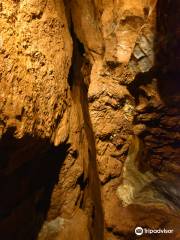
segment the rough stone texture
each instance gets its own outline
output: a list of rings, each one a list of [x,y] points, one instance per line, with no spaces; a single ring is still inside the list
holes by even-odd
[[[79,46],[73,48],[73,42],[75,38],[70,35],[70,25],[63,1],[50,0],[42,1],[19,1],[7,0],[0,3],[0,112],[0,133],[1,137],[0,148],[0,238],[8,240],[23,239],[74,239],[82,239],[83,234],[85,239],[102,239],[103,231],[102,213],[98,179],[96,171],[95,154],[95,146],[91,128],[88,123],[87,102],[82,103],[82,99],[86,97],[86,90],[79,74],[82,60],[79,56]],[[76,71],[70,66],[76,64]],[[40,229],[45,219],[44,228]]]
[[[138,226],[155,229],[162,228],[174,229],[174,234],[165,236],[170,240],[178,240],[179,218],[180,183],[179,174],[180,169],[179,158],[180,153],[179,142],[179,107],[180,103],[178,78],[179,72],[178,43],[180,39],[178,17],[180,8],[178,0],[144,0],[116,0],[75,0],[19,1],[7,0],[0,3],[0,99],[0,134],[1,138],[0,147],[1,160],[0,167],[0,238],[5,239],[72,240],[99,240],[103,239],[108,240],[135,240],[134,228]],[[164,239],[164,235],[143,235],[137,239]]]
[[[16,127],[16,136],[20,138],[27,133],[32,133],[44,138],[52,138],[52,142],[58,144],[61,140],[55,138],[59,131],[58,126],[62,117],[68,115],[64,113],[69,103],[67,92],[68,86],[67,77],[71,63],[72,47],[72,41],[67,28],[67,24],[64,12],[64,7],[62,1],[21,1],[5,1],[2,3],[1,16],[1,37],[2,41],[1,48],[1,105],[1,134],[5,132],[7,128]]]
[[[173,65],[178,63],[176,58],[167,64],[163,58],[168,57],[168,41],[173,52],[177,45],[172,38],[178,38],[178,26],[173,27],[174,31],[169,30],[175,20],[172,15],[176,7],[168,8],[172,3],[160,1],[157,6],[157,1],[94,1],[93,5],[94,11],[89,11],[88,19],[80,14],[80,9],[88,8],[89,1],[78,1],[78,11],[73,4],[74,28],[77,36],[84,45],[91,69],[90,78],[87,78],[87,66],[84,74],[86,82],[89,86],[88,94],[90,115],[96,139],[97,159],[100,180],[102,185],[102,199],[104,211],[105,231],[105,239],[135,239],[134,230],[136,226],[145,226],[151,228],[165,227],[170,228],[174,225],[176,229],[179,228],[178,218],[179,214],[179,176],[179,150],[178,127],[179,117],[178,113],[179,99],[177,91],[170,98],[167,90],[171,84],[171,78],[176,78],[177,74]],[[89,38],[95,28],[98,28],[94,39],[99,39],[98,45]],[[173,234],[166,239],[178,239],[177,231]],[[174,92],[178,86],[174,80],[174,86],[168,90]],[[155,236],[144,236],[140,239],[154,239]],[[169,16],[171,24],[167,27],[169,22],[164,15]],[[159,235],[155,239],[161,239],[164,237]],[[166,96],[162,92],[166,87]],[[98,51],[102,45],[103,52]],[[80,29],[79,20],[83,23]],[[167,79],[165,84],[163,78]],[[100,38],[99,27],[101,34]]]

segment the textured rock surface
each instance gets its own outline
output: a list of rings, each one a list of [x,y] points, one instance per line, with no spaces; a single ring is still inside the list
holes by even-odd
[[[45,224],[37,239],[70,239],[74,238],[79,239],[84,235],[84,239],[102,239],[103,227],[101,205],[95,159],[95,147],[91,128],[88,123],[87,106],[87,101],[82,103],[82,99],[86,97],[86,91],[80,75],[81,60],[78,46],[73,48],[73,40],[70,34],[68,22],[63,1],[50,0],[46,1],[14,1],[8,0],[0,3],[0,35],[1,39],[0,54],[0,75],[1,79],[0,102],[0,126],[1,132],[0,153],[1,157],[0,166],[0,238],[9,240],[16,239],[35,239],[45,218]],[[71,66],[76,64],[76,72]]]
[[[180,196],[179,190],[180,184],[179,174],[180,170],[179,157],[180,153],[179,142],[179,108],[180,102],[178,77],[179,73],[178,42],[180,37],[178,19],[180,8],[178,0],[144,0],[120,0],[114,1],[108,0],[48,0],[44,1],[26,0],[19,1],[7,0],[0,3],[0,165],[0,238],[9,240],[13,239],[64,240],[99,240],[103,239],[108,240],[135,240],[134,228],[138,226],[155,229],[162,228],[174,229],[174,234],[165,236],[168,240],[178,240]],[[142,236],[137,239],[165,239],[163,234]]]
[[[59,131],[58,126],[63,116],[68,104],[68,95],[67,91],[68,85],[66,80],[71,63],[72,47],[72,41],[67,28],[67,24],[64,12],[64,7],[62,1],[30,1],[6,1],[2,3],[1,16],[1,37],[2,41],[1,52],[1,113],[1,134],[8,128],[16,126],[16,136],[21,137],[27,133],[33,133],[41,137],[46,137],[50,138],[57,143],[62,140],[55,138]]]
[[[174,21],[172,8],[179,10],[177,3],[160,2],[152,1],[95,1],[94,8],[95,16],[89,12],[92,18],[85,18],[73,7],[74,14],[79,16],[79,20],[83,21],[82,30],[74,17],[75,31],[85,47],[91,68],[90,79],[85,79],[89,86],[88,94],[90,115],[96,139],[97,157],[99,176],[102,186],[102,198],[104,210],[105,230],[105,239],[135,239],[133,233],[136,226],[145,226],[151,228],[165,227],[170,228],[174,225],[176,229],[179,228],[178,220],[179,208],[179,181],[178,172],[179,166],[178,111],[179,101],[178,92],[172,89],[179,89],[175,79],[171,88],[172,78],[176,78],[178,74],[173,66],[178,60],[171,57],[172,62],[165,62],[164,56],[169,57],[169,45],[173,52],[177,45],[171,38],[177,38],[177,26],[170,30]],[[91,24],[93,19],[97,27],[97,36],[99,36],[99,27],[101,34],[98,47],[95,43],[90,46],[87,40],[91,41],[87,28],[93,32],[95,27]],[[178,239],[177,230],[174,235],[169,236],[169,239]],[[78,1],[81,9],[85,8],[85,2]],[[169,96],[168,91],[172,91],[173,95]],[[98,51],[102,45],[103,52]],[[156,239],[164,238],[159,235]],[[170,4],[175,5],[169,9]],[[154,239],[155,236],[147,237]],[[169,16],[165,19],[164,15]],[[177,216],[173,215],[176,211]]]

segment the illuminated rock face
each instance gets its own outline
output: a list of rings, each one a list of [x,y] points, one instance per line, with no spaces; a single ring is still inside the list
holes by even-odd
[[[85,234],[87,240],[92,236],[96,239],[102,239],[103,231],[103,225],[99,185],[96,169],[95,154],[95,147],[91,128],[88,127],[87,102],[80,100],[86,97],[86,91],[80,71],[82,61],[78,46],[73,46],[77,40],[70,35],[68,22],[63,1],[29,1],[3,1],[0,5],[0,103],[1,114],[0,118],[0,133],[1,137],[0,150],[1,159],[0,164],[0,176],[1,180],[0,187],[0,239],[36,239],[44,220],[44,225],[38,239],[54,239],[59,236],[67,240],[72,226],[74,229],[71,238]],[[77,68],[73,69],[75,63]]]
[[[0,210],[0,239],[77,240],[125,240],[135,239],[134,228],[138,226],[155,229],[162,228],[179,229],[179,173],[180,169],[179,160],[180,151],[179,144],[179,107],[180,103],[178,77],[179,62],[177,57],[179,36],[178,16],[180,7],[178,1],[134,0],[101,1],[77,0],[38,0],[27,0],[19,1],[7,0],[0,3],[0,134]],[[174,234],[169,234],[166,239],[172,240],[180,239],[175,230]],[[155,239],[164,239],[164,235],[158,234]],[[141,239],[150,239],[148,235]]]

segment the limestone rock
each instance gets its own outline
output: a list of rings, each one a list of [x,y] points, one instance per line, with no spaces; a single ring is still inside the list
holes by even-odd
[[[115,1],[109,0],[63,0],[6,0],[0,2],[0,207],[0,239],[73,240],[128,240],[137,238],[134,232],[135,227],[142,226],[154,229],[160,228],[175,229],[174,233],[166,238],[170,240],[178,240],[179,218],[179,180],[180,166],[179,162],[180,148],[179,108],[180,104],[179,90],[179,18],[179,1],[159,0],[119,0]],[[138,239],[155,239],[154,236],[144,235]],[[158,240],[164,239],[164,235],[155,235]]]

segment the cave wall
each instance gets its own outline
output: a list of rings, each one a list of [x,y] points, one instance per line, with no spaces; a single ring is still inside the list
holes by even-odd
[[[167,239],[178,239],[179,193],[179,119],[178,110],[179,104],[178,61],[178,31],[177,16],[180,8],[176,1],[140,1],[71,1],[74,26],[75,31],[79,39],[84,44],[86,61],[82,69],[85,81],[88,86],[89,111],[96,140],[97,161],[101,188],[105,228],[105,239],[135,239],[134,230],[136,226],[143,226],[151,228],[163,227],[176,229],[174,235],[166,236]],[[150,236],[146,239],[164,239],[160,236]],[[144,236],[138,238],[145,240]]]
[[[96,171],[95,152],[95,147],[91,128],[88,123],[89,119],[85,114],[87,107],[87,101],[82,104],[82,99],[86,97],[87,91],[83,86],[80,70],[81,65],[80,50],[75,38],[70,35],[71,27],[63,1],[14,1],[8,0],[0,3],[0,37],[1,41],[0,52],[1,99],[0,104],[1,117],[0,124],[1,133],[0,152],[1,157],[0,170],[1,185],[0,190],[1,202],[0,219],[0,238],[9,240],[14,239],[81,239],[102,239],[103,227],[100,193],[98,185],[99,183]],[[76,65],[76,70],[70,65]]]
[[[0,137],[0,180],[0,237],[4,239],[36,239],[40,240],[59,239],[90,239],[135,240],[134,230],[137,225],[149,228],[162,228],[175,229],[174,235],[168,235],[166,239],[178,239],[179,215],[179,85],[178,80],[179,70],[178,52],[179,28],[178,23],[179,1],[133,0],[108,1],[104,0],[47,0],[43,1],[25,0],[21,1],[7,0],[0,3],[0,99]],[[164,239],[163,235],[138,237],[142,239]]]

